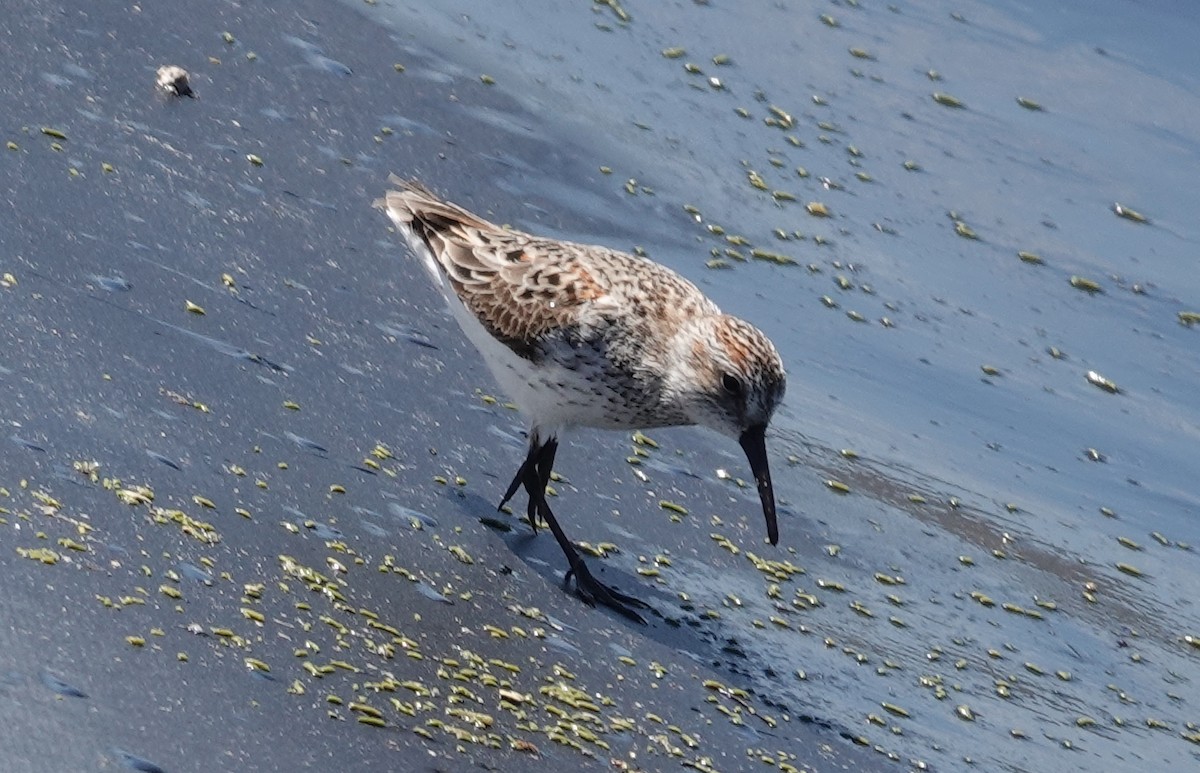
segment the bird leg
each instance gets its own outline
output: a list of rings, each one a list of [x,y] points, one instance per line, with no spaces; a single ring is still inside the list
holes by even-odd
[[[593,577],[585,562],[564,532],[546,501],[545,494],[558,444],[555,437],[540,444],[535,433],[530,439],[530,450],[505,494],[500,507],[509,501],[522,484],[529,496],[527,514],[536,534],[536,519],[539,515],[547,524],[567,559],[569,568],[564,577],[564,586],[574,576],[577,596],[590,605],[602,604],[637,622],[645,624],[645,620],[633,608],[648,608],[647,604],[636,598],[622,593],[600,582]]]
[[[537,500],[544,497],[545,487],[549,479],[549,469],[552,464],[557,441],[553,441],[555,449],[550,451],[550,464],[546,466],[545,480],[541,481],[539,459],[547,445],[539,443],[537,433],[530,433],[528,453],[511,482],[497,508],[500,511],[514,495],[519,487],[524,486],[529,496],[527,508],[527,518],[535,534],[537,530]]]

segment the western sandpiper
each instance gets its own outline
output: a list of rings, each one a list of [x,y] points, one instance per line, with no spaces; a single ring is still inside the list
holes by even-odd
[[[574,425],[620,430],[701,424],[738,439],[747,456],[761,500],[769,542],[777,544],[778,530],[764,431],[785,391],[785,370],[775,346],[760,330],[738,318],[725,314],[693,284],[660,264],[611,249],[544,238],[498,226],[435,195],[420,183],[391,177],[394,189],[375,205],[385,210],[439,286],[464,333],[482,355],[497,381],[531,421],[528,453],[504,495],[500,508],[523,486],[529,496],[527,514],[536,531],[537,515],[546,521],[570,564],[564,583],[574,576],[577,594],[589,603],[602,603],[635,620],[643,621],[634,608],[647,605],[596,580],[550,510],[545,495],[561,431]]]

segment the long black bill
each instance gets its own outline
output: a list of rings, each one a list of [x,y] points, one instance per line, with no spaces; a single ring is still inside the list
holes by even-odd
[[[745,452],[755,479],[762,504],[767,527],[768,541],[774,546],[778,541],[778,531],[775,502],[769,468],[765,439],[766,424],[752,427],[743,432],[739,439],[740,444]]]

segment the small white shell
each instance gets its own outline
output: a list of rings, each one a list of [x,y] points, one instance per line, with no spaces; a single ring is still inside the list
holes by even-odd
[[[195,97],[189,82],[189,74],[181,67],[173,65],[163,65],[157,71],[157,83],[158,87],[175,96]]]

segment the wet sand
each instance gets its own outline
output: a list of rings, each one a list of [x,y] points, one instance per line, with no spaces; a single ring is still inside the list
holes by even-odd
[[[1197,760],[1197,497],[1191,460],[1199,426],[1195,271],[1196,74],[1179,55],[1196,23],[1152,6],[1048,14],[1015,1],[973,6],[776,3],[750,14],[719,4],[494,4],[208,4],[183,17],[167,8],[17,5],[0,24],[6,79],[0,246],[0,578],[0,721],[5,769],[680,769],[1117,770],[1184,766]],[[559,588],[564,560],[552,540],[493,508],[523,453],[523,425],[372,202],[392,172],[421,179],[462,204],[529,231],[646,252],[696,281],[726,309],[756,322],[779,344],[792,379],[769,441],[780,506],[781,546],[766,546],[756,497],[737,444],[698,430],[570,436],[559,454],[554,508],[602,578],[649,601],[655,611],[647,628],[587,607]],[[197,99],[173,99],[153,86],[157,66],[187,67]]]
[[[0,272],[11,276],[1,291],[4,452],[0,457],[0,572],[5,584],[0,672],[3,763],[6,770],[406,769],[417,770],[608,768],[610,757],[633,769],[740,767],[750,748],[800,767],[855,767],[864,756],[829,723],[737,689],[738,680],[674,646],[697,635],[657,619],[648,631],[589,608],[557,587],[563,561],[552,541],[493,508],[521,452],[521,422],[513,410],[479,399],[487,375],[372,203],[392,170],[463,191],[476,176],[486,131],[466,124],[452,134],[428,129],[446,109],[509,110],[512,103],[484,88],[459,97],[381,29],[342,5],[201,3],[184,17],[163,5],[100,9],[90,3],[22,4],[3,20],[6,139]],[[609,439],[610,459],[587,472],[588,441],[569,449],[581,487],[558,483],[577,538],[614,506],[611,482],[624,465],[621,439]],[[155,91],[155,69],[170,62],[190,71],[195,100]],[[638,584],[636,573],[596,567],[623,588]],[[633,528],[648,503],[634,496],[621,520]],[[530,144],[513,141],[494,152],[531,156]],[[670,608],[670,594],[645,590],[655,603]],[[379,122],[381,104],[397,119]],[[508,533],[480,523],[495,517]]]

